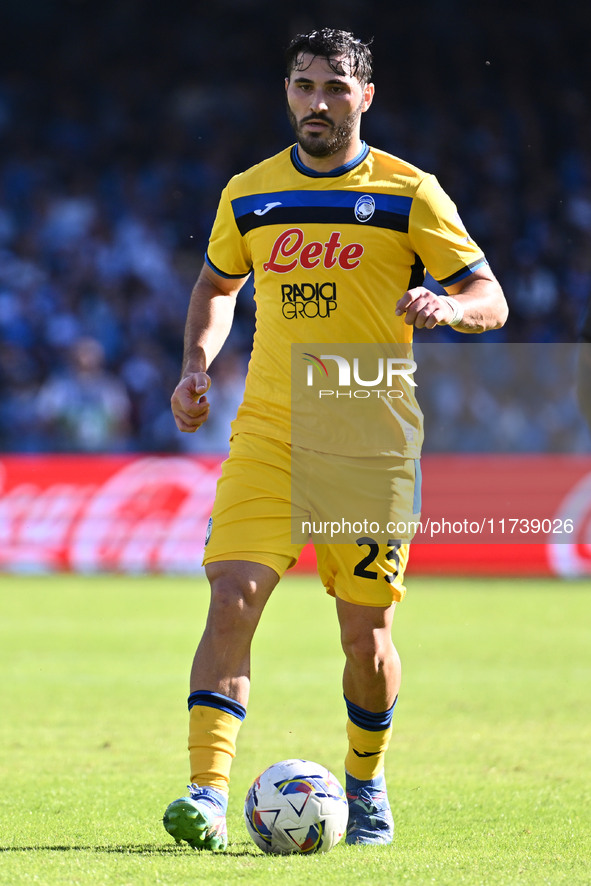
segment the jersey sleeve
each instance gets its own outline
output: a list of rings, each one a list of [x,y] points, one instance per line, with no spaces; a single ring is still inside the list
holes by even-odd
[[[417,189],[411,208],[409,222],[409,236],[412,247],[430,274],[443,286],[450,286],[462,280],[479,267],[487,263],[483,252],[470,237],[461,220],[456,206],[439,184],[434,175],[426,175]]]
[[[252,260],[244,239],[237,226],[229,192],[229,185],[222,191],[205,258],[208,265],[217,273],[224,277],[231,278],[241,278],[249,274],[252,268]]]

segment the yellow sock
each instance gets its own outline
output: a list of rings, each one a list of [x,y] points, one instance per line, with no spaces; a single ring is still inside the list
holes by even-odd
[[[347,725],[347,733],[349,741],[349,748],[345,760],[345,768],[348,773],[358,780],[366,781],[375,778],[384,768],[384,757],[389,744],[392,733],[392,727],[378,731],[371,731],[364,729],[348,720]]]
[[[195,703],[190,709],[189,736],[188,746],[190,759],[191,783],[204,787],[212,787],[227,794],[229,789],[230,770],[236,751],[236,740],[246,710],[234,702],[233,704],[244,712],[242,716],[201,703]]]

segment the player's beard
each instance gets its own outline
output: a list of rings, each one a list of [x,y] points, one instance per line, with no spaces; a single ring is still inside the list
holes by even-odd
[[[335,154],[350,144],[358,120],[361,113],[362,101],[357,108],[351,112],[339,126],[335,126],[329,118],[322,115],[308,115],[299,124],[288,104],[287,111],[289,120],[294,130],[299,144],[306,153],[315,158],[327,157]],[[331,126],[327,136],[324,129],[318,134],[312,133],[308,134],[303,131],[304,123],[315,119],[322,120]]]

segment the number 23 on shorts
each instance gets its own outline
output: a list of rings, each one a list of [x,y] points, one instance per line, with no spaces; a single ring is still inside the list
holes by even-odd
[[[368,579],[375,580],[379,578],[380,572],[369,568],[376,560],[380,552],[380,545],[376,540],[370,537],[362,537],[355,540],[359,547],[367,546],[369,550],[356,565],[353,571],[355,576]],[[385,557],[394,567],[392,572],[384,574],[381,569],[382,577],[389,583],[394,582],[398,575],[399,567],[399,550],[402,544],[402,540],[388,539],[386,543],[388,547]]]

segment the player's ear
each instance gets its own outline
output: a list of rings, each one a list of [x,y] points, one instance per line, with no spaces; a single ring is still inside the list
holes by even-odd
[[[285,79],[285,90],[287,91],[289,84],[289,79],[287,76]]]
[[[363,95],[363,99],[362,112],[365,112],[370,106],[373,100],[374,95],[375,91],[375,87],[373,83],[369,83],[364,86]]]

